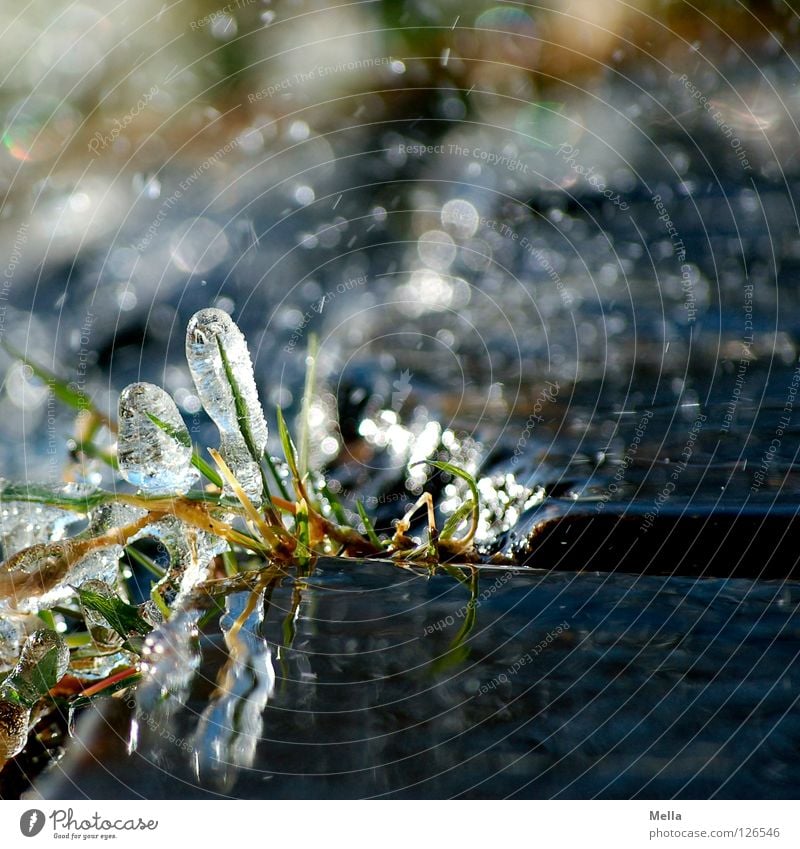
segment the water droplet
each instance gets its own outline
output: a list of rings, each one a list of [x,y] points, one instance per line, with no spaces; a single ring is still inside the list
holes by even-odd
[[[294,191],[294,197],[297,202],[303,206],[306,206],[312,203],[315,199],[315,191],[309,186],[305,185],[301,185]]]

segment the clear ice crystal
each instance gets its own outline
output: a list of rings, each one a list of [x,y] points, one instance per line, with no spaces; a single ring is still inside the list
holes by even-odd
[[[228,543],[222,538],[210,533],[188,526],[175,517],[168,517],[148,526],[134,538],[137,539],[145,537],[158,539],[169,554],[170,564],[167,579],[172,584],[177,583],[179,587],[178,594],[174,603],[178,604],[199,583],[208,578],[213,559],[228,548]]]
[[[66,673],[69,663],[69,651],[64,641],[53,631],[43,629],[33,633],[26,641],[17,664],[0,686],[0,763],[19,754],[24,747],[27,739],[32,707],[44,693]]]
[[[15,593],[16,597],[0,602],[0,609],[9,608],[22,612],[32,613],[53,607],[74,595],[73,587],[90,580],[98,580],[114,585],[118,577],[118,564],[124,550],[121,545],[113,545],[92,551],[73,564],[55,585],[42,591],[48,576],[58,572],[65,556],[82,540],[102,535],[115,528],[134,522],[145,514],[143,510],[119,504],[102,505],[91,512],[89,526],[72,540],[37,545],[26,550],[11,564],[6,564],[6,579],[10,575],[20,587],[24,580],[29,591],[24,593]]]
[[[119,470],[124,479],[151,496],[182,494],[187,492],[200,475],[191,465],[192,449],[189,433],[173,399],[162,389],[152,384],[141,382],[128,385],[120,394],[118,448]]]
[[[0,585],[2,592],[0,599],[0,616],[8,609],[23,613],[33,613],[52,606],[69,597],[73,593],[68,584],[67,559],[72,556],[74,544],[71,540],[49,543],[39,543],[20,552],[10,560],[3,563]],[[54,580],[54,576],[60,576],[53,587],[48,586]]]
[[[204,408],[219,430],[221,438],[220,453],[250,499],[260,505],[263,495],[263,485],[259,462],[267,444],[268,430],[257,392],[252,363],[244,336],[228,314],[218,309],[204,309],[193,315],[187,328],[186,353],[188,364],[199,396]],[[241,404],[238,410],[235,395],[229,379],[229,371],[234,381]]]
[[[20,650],[25,634],[24,622],[21,617],[4,615],[0,617],[0,673],[7,671],[15,665],[20,654]]]
[[[0,766],[7,760],[15,756],[21,752],[27,740],[31,709],[17,702],[0,699]]]
[[[123,545],[113,545],[90,552],[73,566],[68,577],[61,586],[40,599],[39,607],[52,606],[74,594],[72,586],[83,586],[86,582],[97,580],[113,587],[117,585],[119,577],[119,562],[124,552]],[[139,508],[116,503],[102,505],[91,512],[89,527],[79,536],[84,537],[93,537],[100,536],[114,529],[133,523],[145,515],[145,511]],[[53,600],[57,594],[59,600]]]
[[[22,550],[38,543],[57,541],[65,536],[70,525],[80,520],[80,514],[73,511],[38,503],[3,499],[0,503],[0,544],[2,544],[3,557],[7,558]],[[91,494],[94,490],[93,486],[69,483],[52,486],[38,484],[29,488],[43,493],[50,492],[54,498],[65,496],[78,498]]]
[[[97,611],[81,604],[81,610],[83,614],[85,623],[95,645],[102,650],[118,648],[123,642],[122,637],[117,633],[104,616]],[[81,589],[93,592],[105,598],[112,599],[116,594],[113,586],[103,581],[91,578],[80,585]]]
[[[11,676],[21,676],[30,681],[31,692],[35,691],[38,685],[36,680],[35,671],[38,665],[44,661],[47,655],[52,655],[53,674],[55,682],[59,680],[66,674],[70,659],[69,650],[64,640],[54,631],[47,629],[41,629],[34,632],[27,640],[23,648],[18,662]],[[38,696],[30,700],[35,701]]]
[[[130,667],[136,663],[136,657],[128,652],[122,650],[108,653],[96,654],[86,654],[76,653],[73,657],[70,664],[70,673],[84,681],[102,680],[121,668]]]

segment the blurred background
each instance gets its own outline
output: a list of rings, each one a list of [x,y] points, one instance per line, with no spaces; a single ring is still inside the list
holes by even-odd
[[[625,448],[606,412],[659,403],[693,421],[697,403],[712,404],[747,439],[759,441],[751,425],[766,376],[790,367],[797,358],[796,272],[800,254],[794,191],[797,178],[797,17],[788,3],[576,2],[525,3],[419,2],[203,2],[34,2],[6,11],[1,33],[2,119],[0,237],[6,262],[0,295],[2,339],[113,409],[121,386],[138,377],[167,386],[196,432],[205,426],[182,355],[184,325],[194,310],[212,303],[232,313],[249,337],[266,406],[296,408],[310,331],[321,337],[323,392],[317,412],[319,462],[334,462],[350,438],[365,435],[360,415],[389,411],[366,435],[373,447],[402,416],[418,436],[430,420],[496,441],[516,415],[527,417],[546,380],[560,381],[559,401],[575,414],[558,420],[560,438],[597,427],[597,448]],[[55,443],[67,425],[43,384],[4,352],[0,454],[5,473],[48,479],[61,475]],[[576,453],[542,428],[548,452]]]

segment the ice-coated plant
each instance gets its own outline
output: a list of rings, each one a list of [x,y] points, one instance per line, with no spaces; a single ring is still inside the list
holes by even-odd
[[[109,464],[130,487],[104,490],[85,483],[45,486],[0,482],[0,535],[5,557],[0,569],[0,763],[22,751],[39,700],[52,698],[54,686],[70,708],[136,683],[148,668],[148,634],[183,605],[186,599],[242,577],[246,555],[256,555],[257,574],[289,575],[295,569],[302,575],[319,555],[346,557],[377,556],[433,566],[446,561],[474,561],[473,541],[477,528],[479,503],[476,482],[458,467],[433,460],[428,464],[465,481],[471,495],[437,532],[431,495],[426,494],[398,521],[392,537],[378,535],[362,504],[357,504],[362,528],[351,527],[320,474],[311,474],[297,452],[280,408],[276,415],[284,459],[266,454],[268,431],[245,338],[231,317],[219,309],[203,309],[193,316],[186,331],[186,356],[198,397],[219,432],[219,445],[202,451],[195,445],[173,399],[158,386],[137,381],[120,393],[117,422],[104,417],[83,394],[75,392],[34,363],[25,362],[52,387],[57,397],[80,410],[81,425],[73,452]],[[132,606],[119,564],[125,558],[152,574],[151,600]],[[170,558],[166,569],[147,558],[135,542],[146,538],[158,540]],[[420,508],[427,509],[429,533],[424,541],[409,537],[411,516]],[[117,438],[109,449],[96,444],[104,432]],[[70,528],[80,521],[86,527],[70,535]],[[306,411],[314,379],[307,381]]]

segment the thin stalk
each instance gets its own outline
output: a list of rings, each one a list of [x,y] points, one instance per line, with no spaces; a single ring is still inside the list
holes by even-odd
[[[316,387],[316,370],[318,351],[318,341],[315,334],[311,334],[309,338],[308,350],[306,358],[306,367],[305,383],[301,409],[299,459],[299,470],[301,478],[305,478],[309,470],[310,410]]]
[[[135,562],[156,578],[160,579],[164,577],[165,571],[158,566],[150,557],[139,551],[134,546],[130,545],[125,548],[125,553]]]

